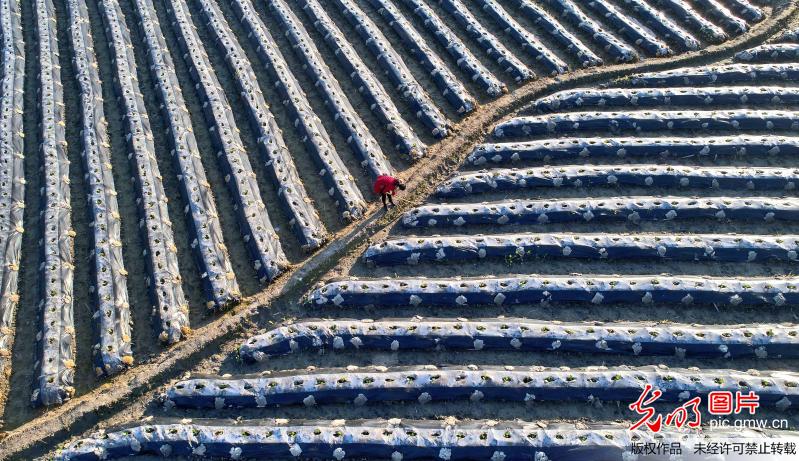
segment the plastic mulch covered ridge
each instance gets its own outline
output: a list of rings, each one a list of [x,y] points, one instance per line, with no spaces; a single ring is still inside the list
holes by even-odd
[[[570,54],[575,55],[581,63],[582,67],[598,66],[603,64],[603,60],[555,18],[545,10],[530,0],[514,0],[519,11],[530,18],[534,23],[541,27]]]
[[[436,13],[422,0],[402,0],[421,21],[421,25],[431,32],[437,40],[453,58],[457,66],[468,76],[470,80],[480,85],[488,95],[496,97],[508,91],[506,85],[495,77],[473,54],[468,47]]]
[[[735,110],[699,110],[671,111],[657,110],[606,112],[575,112],[549,115],[518,117],[498,124],[494,130],[494,134],[497,138],[510,137],[521,137],[559,133],[576,133],[586,131],[634,132],[683,130],[702,131],[720,130],[729,131],[747,130],[758,131],[799,131],[799,114],[786,110],[770,110],[739,109]]]
[[[504,191],[524,190],[539,187],[608,187],[625,186],[673,188],[752,190],[778,190],[789,191],[794,190],[799,182],[799,170],[787,168],[705,167],[677,167],[641,164],[626,166],[607,167],[581,166],[546,167],[541,168],[484,170],[473,173],[465,173],[449,179],[437,187],[436,195],[440,197],[460,197],[476,194]]]
[[[417,207],[403,215],[402,224],[406,227],[458,227],[474,225],[534,224],[543,225],[554,222],[627,221],[634,224],[649,220],[723,219],[761,222],[788,221],[799,221],[799,202],[789,198],[782,199],[763,197],[734,198],[730,197],[688,198],[684,197],[656,197],[644,196],[597,199],[532,200],[526,201],[522,200],[473,204],[436,204]]]
[[[517,318],[493,319],[415,319],[354,320],[350,319],[309,320],[281,326],[244,340],[240,345],[239,354],[243,360],[251,362],[294,353],[332,350],[401,352],[407,351],[469,350],[564,352],[704,358],[751,357],[761,359],[799,358],[799,329],[795,326],[769,325],[715,325],[657,324],[637,322],[583,323],[558,323]]]
[[[733,64],[698,67],[687,67],[664,71],[633,75],[629,80],[632,86],[639,87],[668,86],[719,85],[750,82],[760,85],[767,81],[786,82],[793,82],[799,79],[799,63],[787,63],[783,64]]]
[[[510,263],[538,258],[619,259],[632,259],[698,261],[718,261],[741,262],[797,261],[799,249],[799,235],[740,235],[710,234],[688,235],[660,234],[636,235],[607,233],[597,234],[521,234],[514,234],[469,236],[405,237],[371,245],[363,254],[364,262],[379,265],[414,265],[424,262],[472,261],[487,258],[504,258]]]
[[[140,227],[146,248],[142,256],[146,258],[148,274],[147,281],[154,305],[153,309],[160,321],[159,338],[162,342],[175,343],[189,332],[188,305],[183,292],[181,275],[179,270],[176,246],[167,207],[168,198],[165,193],[160,172],[157,164],[152,131],[142,95],[140,91],[132,42],[118,0],[101,0],[99,4],[104,22],[107,40],[111,49],[115,75],[114,83],[116,94],[121,104],[126,124],[126,137],[131,154],[129,156],[135,172],[135,179],[142,225]]]
[[[693,156],[700,158],[713,158],[718,155],[731,156],[756,156],[799,155],[799,137],[789,137],[768,135],[762,136],[743,135],[706,137],[699,136],[685,137],[666,136],[658,137],[596,137],[562,138],[500,143],[490,143],[477,145],[466,161],[478,167],[490,161],[497,164],[542,160],[546,162],[558,159],[574,160],[580,158],[595,156],[604,157],[643,157],[652,156],[681,158]]]
[[[616,28],[616,33],[645,50],[648,55],[656,57],[672,55],[674,53],[669,46],[657,37],[655,33],[633,18],[627,15],[605,0],[593,0],[585,3],[586,7],[590,9],[600,17],[603,17],[610,24]]]
[[[711,19],[719,23],[730,33],[736,35],[743,34],[749,30],[749,26],[746,21],[737,16],[718,0],[694,0],[695,6]]]
[[[603,29],[601,25],[586,15],[576,3],[571,0],[545,0],[545,3],[550,6],[553,10],[572,24],[590,36],[594,44],[607,51],[616,62],[634,62],[639,60],[639,55],[635,50]]]
[[[455,19],[457,23],[473,40],[472,44],[480,46],[488,57],[494,61],[518,83],[534,78],[535,74],[521,61],[503,45],[501,41],[490,33],[474,16],[460,0],[438,0],[439,5]]]
[[[562,91],[535,101],[532,106],[539,112],[591,107],[620,107],[624,108],[670,106],[698,106],[705,105],[711,107],[722,105],[781,105],[792,106],[799,103],[799,89],[774,86],[732,86],[706,88],[684,87],[640,89],[615,88],[607,89],[592,89],[588,88]]]
[[[361,166],[367,171],[373,180],[382,175],[395,175],[396,172],[360,116],[350,102],[300,20],[283,0],[269,0],[269,6],[286,30],[284,34],[292,44],[294,50],[325,102],[336,125],[345,137],[351,149],[361,162]]]
[[[205,105],[203,111],[216,146],[219,151],[217,156],[227,184],[230,189],[242,234],[260,281],[264,283],[274,280],[287,268],[289,264],[263,201],[257,179],[240,136],[230,104],[218,80],[196,30],[186,17],[181,5],[174,1],[168,9],[172,17],[176,18],[174,28],[178,44],[188,67],[198,95]]]
[[[739,62],[766,63],[796,62],[799,58],[799,44],[789,43],[779,43],[777,44],[768,44],[757,46],[753,48],[739,52],[734,57],[734,61]]]
[[[133,363],[130,307],[127,288],[128,273],[124,266],[121,236],[121,223],[116,191],[111,166],[111,156],[107,125],[102,102],[102,90],[85,0],[68,0],[67,5],[70,23],[70,36],[79,86],[82,118],[82,155],[87,185],[91,214],[94,223],[92,227],[94,248],[92,273],[94,278],[93,289],[96,306],[94,317],[99,342],[94,346],[95,371],[98,376],[115,374]]]
[[[728,0],[724,1],[714,0],[695,0],[697,7],[702,9],[705,13],[718,22],[730,32],[734,34],[742,34],[749,30],[749,23],[757,23],[766,18],[761,9],[750,4],[748,0]]]
[[[592,276],[527,275],[477,279],[465,278],[443,279],[412,278],[402,279],[353,279],[328,283],[310,292],[304,302],[310,305],[335,307],[394,306],[456,306],[503,305],[560,302],[601,304],[630,303],[712,304],[718,306],[758,305],[791,306],[799,302],[799,278],[772,279],[762,278],[737,279],[688,276]]]
[[[632,443],[656,443],[663,438],[680,440],[685,450],[693,449],[695,443],[707,441],[702,435],[664,431],[659,434],[643,431],[636,434],[623,425],[577,427],[571,424],[548,425],[545,429],[538,424],[519,421],[476,421],[454,423],[392,419],[388,420],[313,421],[264,420],[241,424],[220,420],[198,420],[183,423],[173,420],[155,421],[151,424],[118,428],[70,444],[63,448],[55,458],[60,461],[76,461],[109,459],[148,454],[163,457],[193,457],[236,460],[243,459],[346,459],[389,459],[397,461],[441,459],[449,461],[483,459],[511,461],[556,459],[563,461],[582,461],[588,459],[621,459],[622,453],[629,452]],[[799,439],[796,433],[784,431],[775,432],[746,430],[722,431],[715,433],[720,439],[743,443],[748,442],[767,443],[771,439],[796,443]]]
[[[799,42],[799,28],[794,28],[785,31],[778,41],[782,42],[795,43]]]
[[[179,174],[180,188],[184,204],[184,209],[193,239],[191,244],[206,295],[207,307],[224,309],[240,302],[241,294],[224,240],[223,233],[211,186],[206,176],[193,130],[192,124],[169,51],[153,6],[150,0],[137,0],[135,4],[147,49],[148,60],[164,117],[168,122],[173,157]]]
[[[22,239],[24,231],[23,222],[25,191],[23,141],[23,118],[25,63],[25,57],[20,7],[18,0],[4,0],[0,6],[0,34],[2,34],[2,76],[0,92],[0,357],[0,380],[5,380],[9,372],[15,312],[19,301],[18,286]]]
[[[299,4],[318,32],[322,35],[325,42],[358,89],[361,95],[380,121],[384,128],[391,134],[395,149],[414,160],[421,158],[425,155],[426,148],[405,119],[401,116],[399,111],[381,84],[359,56],[339,28],[316,0],[297,0]]]
[[[328,195],[335,203],[343,220],[356,220],[362,217],[366,204],[343,160],[339,155],[322,122],[314,112],[304,92],[276,43],[249,0],[237,0],[231,3],[245,29],[249,31],[249,37],[263,65],[273,80],[288,112],[293,119],[294,128],[319,169],[319,175],[327,188]],[[266,118],[272,126],[271,138],[266,138],[266,147],[281,155],[267,159],[267,166],[281,175],[279,193],[292,216],[304,214],[300,208],[310,206],[297,201],[296,194],[286,195],[295,186],[300,188],[302,195],[306,193],[289,151],[260,90],[254,70],[240,46],[235,46],[236,56],[234,71],[242,85],[247,85],[251,108],[258,111],[258,116]],[[225,49],[239,44],[217,9],[209,9],[208,13],[219,19],[215,33],[228,44]],[[291,211],[296,207],[300,211]]]
[[[42,159],[43,185],[41,189],[42,205],[40,224],[42,228],[40,278],[41,298],[38,305],[40,328],[36,336],[38,343],[35,384],[31,399],[32,403],[46,406],[60,404],[71,398],[75,391],[73,386],[75,363],[75,333],[73,307],[74,245],[75,232],[72,228],[69,177],[69,160],[67,154],[64,121],[66,117],[63,97],[55,16],[55,9],[51,0],[37,0],[35,4],[40,75],[38,79],[40,112],[39,127],[41,134],[40,152]]]
[[[197,0],[196,5],[200,7],[200,11],[219,50],[224,50],[225,61],[242,95],[242,102],[246,107],[253,127],[259,136],[258,141],[259,146],[266,159],[267,169],[272,175],[283,205],[291,218],[289,222],[304,250],[311,251],[320,247],[328,240],[328,233],[300,177],[290,152],[285,144],[279,127],[266,102],[254,70],[245,53],[216,3],[208,0]],[[348,202],[338,204],[343,208]],[[184,4],[180,8],[187,12]]]
[[[548,70],[551,76],[568,72],[568,65],[549,49],[532,33],[527,30],[518,22],[498,3],[494,0],[477,0],[477,2],[488,15],[493,18],[506,33],[519,43],[520,46],[537,61]]]
[[[335,403],[351,403],[358,406],[380,402],[404,401],[423,405],[432,401],[462,400],[471,402],[498,401],[531,403],[539,401],[586,401],[596,403],[603,401],[634,402],[649,385],[663,392],[659,401],[681,402],[699,396],[705,399],[710,392],[729,391],[734,393],[743,387],[758,394],[760,405],[785,410],[799,405],[799,374],[787,372],[764,373],[714,369],[708,370],[672,369],[662,366],[606,368],[596,367],[566,369],[537,367],[498,367],[469,365],[462,367],[440,367],[428,366],[331,369],[310,371],[295,370],[262,376],[257,374],[231,377],[195,376],[179,381],[169,388],[163,397],[165,401],[183,408],[261,408],[269,406],[296,405],[314,406]]]
[[[682,51],[691,51],[699,49],[701,45],[697,39],[689,32],[677,24],[661,11],[651,6],[643,0],[624,0],[625,5],[644,20],[644,24],[664,37],[668,37],[671,41],[675,42]]]
[[[423,37],[418,33],[414,27],[390,1],[384,0],[368,0],[372,5],[401,39],[406,48],[428,73],[430,78],[440,90],[445,98],[459,114],[465,114],[473,111],[477,103],[462,83],[452,73],[442,60],[426,43]]]
[[[655,0],[654,3],[659,7],[665,9],[683,23],[688,25],[691,29],[696,31],[706,40],[714,44],[718,44],[728,40],[729,37],[726,32],[693,8],[686,0]]]
[[[354,28],[359,36],[397,90],[408,103],[418,119],[428,128],[433,136],[437,138],[442,138],[448,135],[449,125],[445,116],[438,110],[425,90],[415,79],[402,58],[393,48],[379,28],[358,6],[350,0],[332,0],[341,13]]]

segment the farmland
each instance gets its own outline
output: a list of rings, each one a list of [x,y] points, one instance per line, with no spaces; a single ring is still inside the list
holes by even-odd
[[[625,408],[650,384],[663,390],[661,411],[716,390],[758,392],[759,417],[796,423],[799,345],[794,308],[799,301],[796,185],[799,180],[799,44],[794,2],[783,0],[97,0],[7,0],[0,8],[2,39],[0,109],[0,383],[3,431],[0,453],[17,458],[104,459],[130,455],[163,457],[388,458],[492,459],[559,458],[581,444],[612,460],[634,440],[627,428],[635,416]],[[409,188],[396,198],[399,206],[384,213],[371,187],[378,175],[401,177]],[[799,437],[776,429],[766,436]],[[718,433],[743,440],[750,433]]]

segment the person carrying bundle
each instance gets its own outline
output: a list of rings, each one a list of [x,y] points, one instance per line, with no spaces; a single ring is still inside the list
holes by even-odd
[[[379,175],[375,181],[373,188],[374,192],[380,195],[385,210],[388,211],[389,204],[394,207],[393,196],[396,189],[405,190],[405,185],[397,178],[387,175]]]

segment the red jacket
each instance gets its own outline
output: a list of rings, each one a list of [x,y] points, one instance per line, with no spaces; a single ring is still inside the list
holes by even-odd
[[[386,175],[380,175],[376,180],[373,187],[374,192],[379,195],[391,193],[396,189],[398,180],[392,176]]]

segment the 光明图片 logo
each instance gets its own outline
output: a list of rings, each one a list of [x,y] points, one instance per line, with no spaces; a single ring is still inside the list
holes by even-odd
[[[664,394],[660,389],[653,389],[653,385],[647,384],[638,399],[627,407],[641,417],[628,429],[635,431],[645,426],[649,430],[655,433],[660,432],[664,425],[673,426],[679,429],[686,427],[693,429],[700,428],[702,421],[701,409],[702,399],[698,396],[686,401],[666,415],[660,414],[651,406]],[[760,406],[759,397],[753,390],[746,393],[738,391],[713,391],[708,394],[706,400],[708,414],[719,416],[735,414],[737,415],[747,411],[749,415],[754,415]]]

